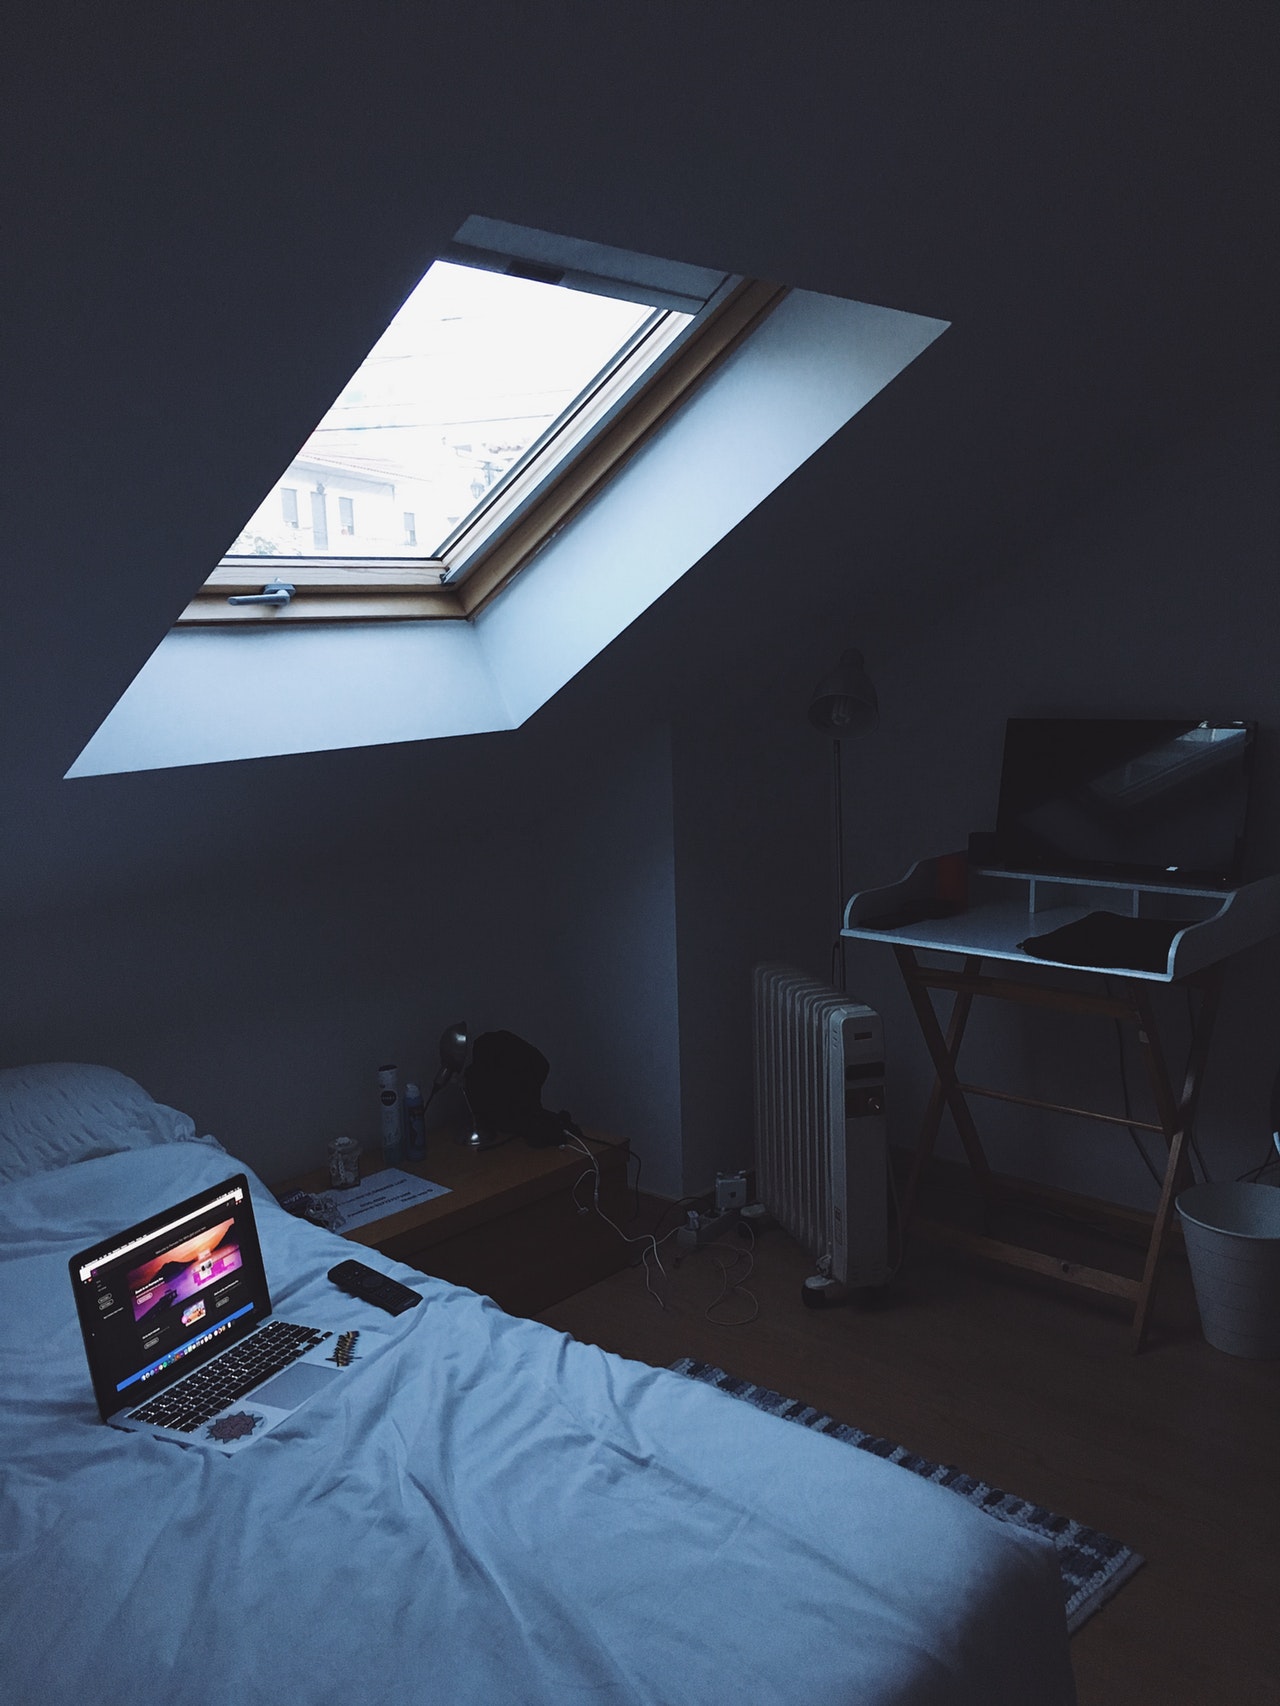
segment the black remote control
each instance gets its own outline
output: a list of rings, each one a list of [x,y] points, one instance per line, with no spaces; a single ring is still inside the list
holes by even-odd
[[[422,1299],[421,1295],[392,1278],[356,1260],[347,1260],[337,1264],[328,1271],[328,1278],[337,1286],[349,1294],[396,1315],[420,1303]]]

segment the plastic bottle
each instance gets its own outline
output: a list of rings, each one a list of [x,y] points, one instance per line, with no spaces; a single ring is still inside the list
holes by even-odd
[[[398,1083],[398,1067],[391,1063],[378,1069],[381,1138],[383,1158],[388,1166],[400,1161],[403,1150],[403,1112]]]
[[[425,1107],[419,1086],[413,1083],[407,1083],[405,1093],[405,1154],[408,1161],[420,1161],[424,1159],[426,1146],[425,1133]]]

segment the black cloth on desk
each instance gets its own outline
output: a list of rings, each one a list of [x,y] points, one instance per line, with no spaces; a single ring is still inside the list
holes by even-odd
[[[1042,935],[1029,937],[1019,945],[1029,955],[1062,963],[1094,967],[1108,967],[1160,972],[1166,970],[1172,938],[1195,921],[1138,918],[1097,910],[1072,923]]]

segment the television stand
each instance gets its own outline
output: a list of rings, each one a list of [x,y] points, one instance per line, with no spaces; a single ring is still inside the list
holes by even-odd
[[[846,906],[844,936],[892,945],[935,1073],[902,1204],[902,1227],[967,1253],[1125,1300],[1133,1306],[1131,1349],[1142,1349],[1176,1194],[1193,1181],[1189,1153],[1227,958],[1280,930],[1280,877],[1270,877],[1230,891],[972,867],[962,852],[917,862],[899,883],[855,895]],[[1158,1205],[1152,1217],[1141,1279],[1072,1262],[990,1236],[991,1213],[998,1206],[1020,1200],[1044,1201],[1045,1189],[993,1177],[967,1100],[974,1096],[1155,1132],[1168,1148]],[[1154,1122],[1048,1101],[961,1080],[957,1062],[975,996],[1111,1018],[1134,1025],[1158,1116]],[[1078,922],[1097,910],[1137,919],[1165,920],[1171,931],[1167,954],[1158,969],[1049,960],[1024,949],[1025,940]],[[981,1233],[914,1218],[917,1197],[946,1109],[950,1111],[983,1202]],[[1176,1092],[1152,1007],[1151,984],[1182,985],[1199,996],[1181,1091]],[[1028,976],[1029,968],[1071,969],[1093,987],[1065,987]],[[920,952],[960,956],[960,969],[945,969],[921,962]],[[953,996],[945,1033],[933,1003],[934,990]],[[987,960],[998,963],[995,972],[982,971]]]

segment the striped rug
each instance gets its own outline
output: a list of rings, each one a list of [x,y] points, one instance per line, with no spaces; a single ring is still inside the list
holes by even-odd
[[[937,1464],[887,1440],[842,1423],[802,1403],[733,1376],[716,1367],[686,1357],[670,1365],[672,1371],[713,1386],[768,1413],[809,1428],[869,1452],[962,1496],[994,1519],[1035,1533],[1054,1545],[1061,1575],[1068,1631],[1074,1634],[1145,1562],[1141,1556],[1114,1538],[976,1479],[951,1466]]]

